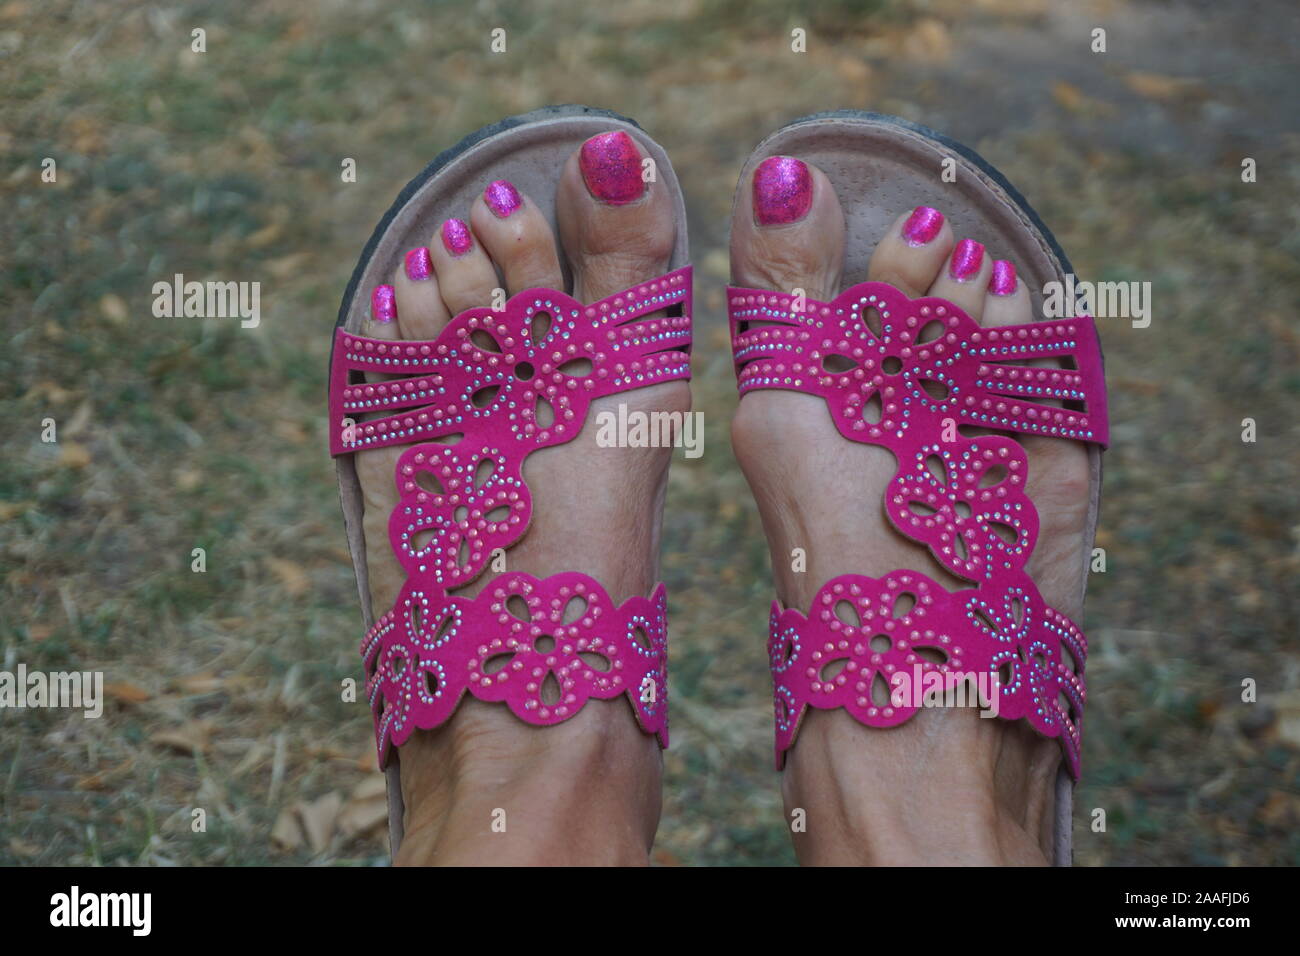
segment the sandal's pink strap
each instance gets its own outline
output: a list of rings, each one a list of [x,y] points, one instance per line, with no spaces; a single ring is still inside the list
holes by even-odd
[[[691,268],[685,267],[585,307],[564,292],[540,288],[526,290],[510,298],[501,311],[480,307],[458,314],[434,341],[392,341],[368,338],[337,329],[332,360],[329,407],[331,455],[487,430],[505,442],[522,442],[527,447],[563,443],[575,435],[593,398],[661,382],[689,378],[688,351],[691,339]],[[556,420],[547,428],[536,420],[539,400],[551,404]],[[360,380],[363,372],[396,376],[391,381],[368,383]],[[652,319],[645,316],[668,308],[678,314]],[[392,415],[361,422],[362,415],[392,411]]]
[[[792,389],[824,397],[840,432],[853,440],[894,446],[899,440],[930,441],[948,424],[1069,438],[1107,445],[1108,423],[1101,355],[1093,319],[1087,316],[995,328],[982,327],[951,302],[932,297],[913,300],[886,283],[859,283],[829,302],[752,289],[728,288],[729,318],[740,394],[756,388]],[[1037,368],[1021,363],[1039,359],[1072,359],[1075,369]],[[1068,403],[1064,409],[1043,403],[1044,399]]]
[[[966,436],[961,426],[1076,439],[1106,445],[1108,433],[1104,379],[1096,330],[1088,317],[995,328],[982,328],[950,301],[931,297],[913,300],[886,283],[863,283],[827,303],[758,289],[728,289],[729,314],[739,389],[792,389],[823,397],[840,433],[851,440],[885,446],[895,454],[899,468],[885,495],[885,511],[899,532],[927,546],[940,565],[976,587],[954,593],[917,571],[899,570],[878,579],[857,575],[839,576],[820,589],[809,616],[773,605],[769,639],[777,721],[776,754],[779,769],[807,708],[844,708],[864,724],[884,727],[904,722],[920,709],[926,691],[948,689],[971,678],[993,697],[1000,717],[1026,720],[1045,736],[1059,738],[1071,773],[1077,775],[1087,641],[1074,623],[1044,603],[1024,569],[1038,537],[1038,512],[1025,493],[1029,462],[1019,443],[1003,435]],[[1042,359],[1072,359],[1074,369],[1041,368],[1029,363]]]
[[[594,579],[572,571],[540,580],[521,573],[502,573],[474,599],[451,594],[476,579],[527,531],[533,506],[523,475],[524,459],[536,449],[569,441],[581,433],[592,399],[688,377],[691,336],[691,271],[688,266],[587,306],[556,290],[530,289],[511,298],[499,312],[483,307],[458,314],[432,341],[387,341],[337,331],[331,369],[330,439],[333,456],[395,445],[410,445],[398,458],[395,477],[399,501],[389,517],[389,541],[408,578],[395,604],[372,628],[361,645],[382,768],[393,745],[401,745],[415,728],[433,728],[450,718],[463,694],[505,703],[522,719],[537,726],[558,723],[575,715],[588,699],[628,695],[641,727],[666,746],[666,596],[661,584],[649,598],[636,596],[617,606]],[[365,382],[365,373],[387,376],[383,381]]]
[[[943,705],[943,693],[964,682],[970,690],[961,702],[1007,720],[1025,719],[1042,735],[1059,739],[1070,773],[1077,779],[1079,771],[1080,721],[1087,693],[1083,676],[1087,641],[1074,623],[1043,603],[1031,580],[1022,574],[997,585],[953,593],[921,573],[902,569],[878,579],[860,575],[837,576],[820,589],[807,616],[773,603],[768,652],[774,681],[777,769],[781,768],[807,708],[830,709],[842,707],[861,723],[888,728],[904,722],[925,706]]]
[[[555,725],[575,715],[589,698],[610,699],[626,693],[641,728],[668,746],[666,660],[666,590],[661,583],[649,598],[633,597],[617,607],[594,578],[570,571],[540,580],[521,572],[497,576],[477,598],[453,597],[408,580],[394,608],[380,618],[361,643],[381,768],[392,746],[401,746],[416,728],[434,728],[449,719],[465,692],[487,702],[504,702],[521,719],[533,725]]]

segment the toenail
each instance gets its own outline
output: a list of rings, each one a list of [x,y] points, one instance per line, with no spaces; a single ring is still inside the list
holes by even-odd
[[[761,225],[789,224],[802,219],[811,207],[813,186],[810,171],[805,163],[792,157],[772,156],[760,163],[754,175],[753,186],[753,210],[756,221]]]
[[[607,204],[620,205],[635,201],[644,194],[646,185],[642,177],[641,157],[631,137],[623,131],[614,131],[590,138],[581,147],[579,159],[580,170],[588,189],[595,198]]]
[[[941,230],[945,220],[943,214],[935,208],[924,206],[918,206],[914,210],[902,228],[902,235],[909,245],[916,246],[926,245],[935,239]]]
[[[992,294],[1003,296],[1011,295],[1016,291],[1017,285],[1016,271],[1013,263],[1006,260],[994,260],[992,273],[988,289]]]
[[[963,239],[957,244],[952,255],[949,271],[951,276],[958,281],[966,281],[978,273],[982,264],[985,249],[983,245],[971,239]]]
[[[454,257],[459,257],[469,252],[473,245],[473,239],[468,225],[462,220],[453,218],[444,222],[441,228],[441,238],[444,246],[450,255]],[[508,211],[503,215],[509,215]]]
[[[487,204],[497,218],[506,219],[522,206],[522,198],[513,184],[505,180],[499,180],[491,183],[484,191],[484,198]]]
[[[375,287],[372,293],[371,302],[372,320],[378,323],[390,323],[396,318],[396,311],[394,291],[394,287],[390,285],[380,285]]]
[[[405,270],[409,279],[415,281],[427,280],[431,273],[431,261],[428,247],[416,247],[407,252],[405,259]]]

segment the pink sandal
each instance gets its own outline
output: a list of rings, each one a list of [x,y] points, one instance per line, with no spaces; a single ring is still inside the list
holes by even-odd
[[[361,644],[381,769],[387,767],[391,847],[395,855],[402,836],[402,801],[395,753],[417,728],[434,729],[449,719],[464,695],[504,704],[523,721],[543,727],[573,718],[589,699],[627,696],[640,727],[667,747],[666,592],[661,583],[649,597],[634,596],[617,606],[596,580],[575,570],[540,579],[518,572],[501,573],[474,599],[452,593],[480,577],[495,556],[519,541],[528,528],[533,503],[521,467],[531,451],[571,441],[581,431],[592,399],[690,376],[691,270],[686,264],[686,219],[678,184],[665,152],[629,120],[585,107],[556,107],[510,119],[478,132],[440,157],[402,192],[366,247],[343,301],[329,370],[330,449],[338,464],[341,499],[368,632]],[[590,136],[620,128],[641,142],[676,201],[678,232],[670,273],[587,306],[554,289],[530,289],[511,297],[500,312],[484,307],[462,312],[433,341],[379,340],[356,335],[368,313],[367,290],[387,281],[406,249],[421,245],[437,223],[463,210],[489,179],[506,178],[520,185],[553,217],[556,182],[564,161]],[[408,576],[394,605],[376,618],[370,600],[355,452],[406,444],[394,476],[399,498],[388,523],[390,544]],[[535,410],[544,399],[555,413],[549,428],[538,423]],[[549,674],[560,687],[559,699],[548,703],[541,692]],[[380,373],[392,378],[367,384],[365,373]],[[581,375],[569,366],[579,361],[591,364]]]
[[[729,316],[739,392],[785,388],[821,397],[845,439],[887,447],[900,462],[884,503],[895,529],[926,546],[942,567],[975,585],[955,593],[915,570],[895,570],[878,579],[856,574],[838,576],[820,587],[808,616],[773,602],[768,646],[774,685],[776,765],[780,770],[807,708],[844,709],[862,724],[883,728],[905,723],[920,707],[904,688],[918,682],[947,690],[977,674],[998,692],[1001,718],[1026,720],[1040,734],[1058,739],[1066,759],[1057,788],[1056,863],[1070,861],[1070,795],[1078,773],[1086,640],[1076,624],[1044,603],[1025,569],[1040,527],[1034,504],[1024,493],[1029,461],[1019,442],[1001,435],[962,436],[963,427],[1057,437],[1088,443],[1093,474],[1084,567],[1094,533],[1100,484],[1099,452],[1109,438],[1101,351],[1092,318],[1083,316],[998,328],[983,328],[952,303],[938,298],[910,299],[889,284],[863,281],[827,302],[795,300],[789,293],[729,288]],[[825,170],[845,204],[849,238],[846,275],[864,275],[873,245],[898,210],[868,201],[863,184],[882,183],[890,195],[944,208],[969,233],[987,237],[1013,254],[1030,289],[1064,279],[1070,265],[1027,204],[991,166],[959,144],[890,116],[841,112],[804,119],[773,134],[753,152],[745,172],[770,155],[795,155]],[[934,173],[949,156],[958,162],[956,184],[942,184]],[[1031,367],[1032,359],[1068,359],[1069,369]],[[842,602],[850,604],[859,623],[851,626],[836,613]],[[986,486],[981,479],[996,468],[1005,476]],[[872,311],[879,320],[878,333],[867,325]]]

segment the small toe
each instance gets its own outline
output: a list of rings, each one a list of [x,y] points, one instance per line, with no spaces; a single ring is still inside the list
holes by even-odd
[[[992,265],[983,311],[982,323],[989,326],[1002,326],[1028,323],[1033,320],[1032,304],[1028,289],[1018,278],[1014,264],[1007,260],[995,260]]]
[[[489,185],[482,196],[474,201],[469,220],[475,235],[503,276],[508,293],[512,295],[532,287],[561,288],[563,280],[554,234],[546,217],[531,199],[517,190],[511,183],[501,180]]]
[[[407,251],[402,265],[398,267],[392,279],[397,315],[396,327],[402,339],[423,340],[435,338],[450,318],[440,294],[437,280],[434,273],[429,248],[421,246]]]
[[[943,214],[933,207],[920,206],[899,216],[878,243],[868,266],[868,280],[889,283],[912,298],[926,295],[945,265],[953,246],[953,233]]]
[[[468,309],[492,305],[493,291],[501,285],[496,269],[486,250],[476,239],[468,224],[460,219],[452,218],[445,221],[439,228],[436,235],[430,238],[429,247],[440,294],[448,312],[453,316]]]
[[[992,262],[983,244],[971,239],[962,239],[956,243],[945,265],[930,287],[928,294],[950,300],[977,321],[981,320],[989,281],[992,273]]]

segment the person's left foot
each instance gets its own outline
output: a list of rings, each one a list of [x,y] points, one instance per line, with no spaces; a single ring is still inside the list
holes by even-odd
[[[1050,852],[1053,792],[1060,746],[1018,722],[979,719],[974,709],[926,709],[901,726],[881,730],[860,725],[845,711],[809,710],[782,775],[787,807],[806,809],[810,824],[795,846],[802,861],[838,863],[1044,863]],[[889,449],[844,440],[820,398],[790,390],[755,390],[742,397],[732,427],[734,451],[755,496],[769,542],[777,593],[783,605],[807,613],[820,585],[841,574],[883,575],[899,567],[921,570],[954,591],[970,585],[942,571],[925,549],[893,531],[880,504],[899,464]],[[730,236],[733,284],[789,292],[802,288],[809,298],[828,301],[841,291],[845,232],[844,211],[826,174],[794,157],[769,157],[742,188],[753,203],[737,203]],[[874,250],[867,279],[890,283],[912,298],[935,295],[955,303],[976,321],[992,327],[1033,321],[1030,296],[1007,261],[996,261],[976,239],[957,240],[941,211],[920,207],[901,214]],[[1027,489],[1041,520],[1038,541],[1027,568],[1048,604],[1077,621],[1089,480],[1087,451],[1077,442],[1033,436],[1012,436],[1024,446],[1030,465]],[[788,559],[795,547],[807,554],[807,569],[795,574]]]

